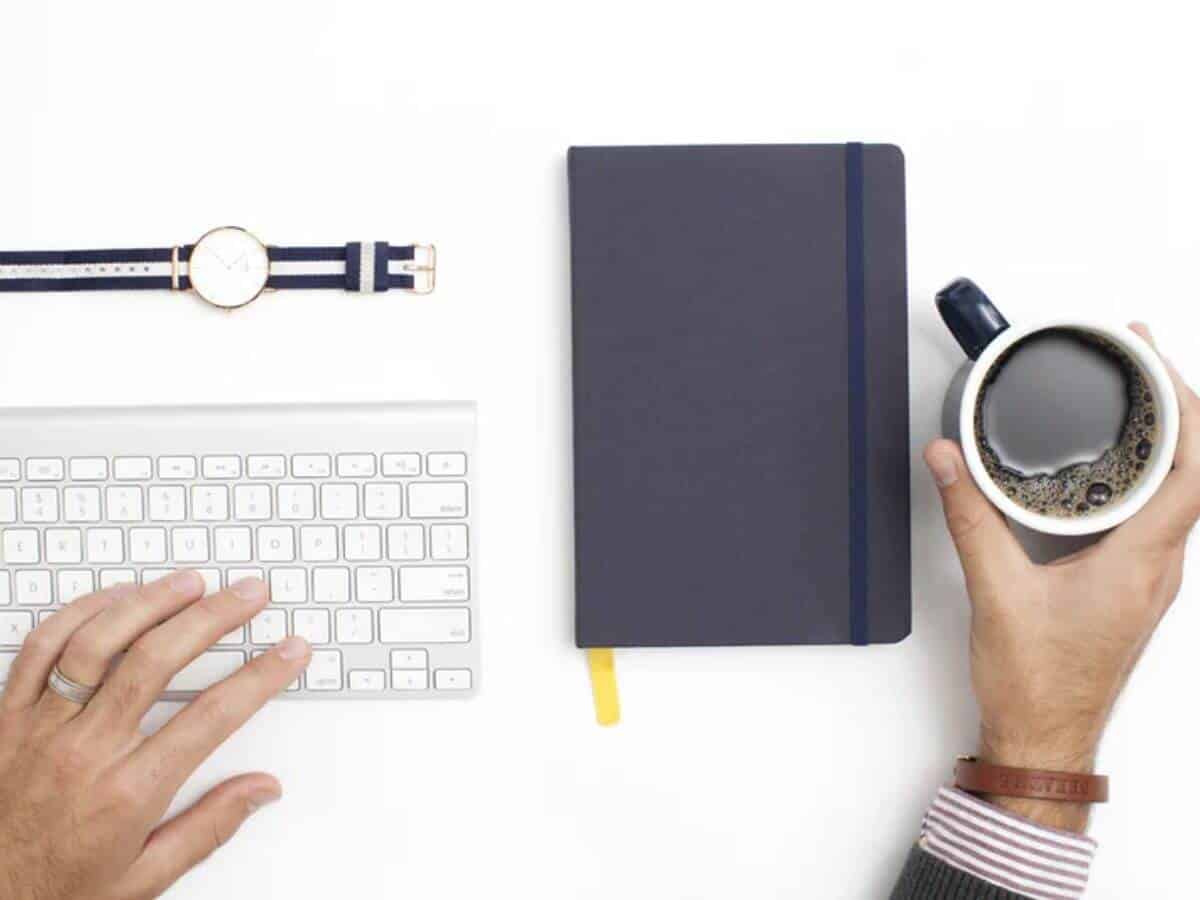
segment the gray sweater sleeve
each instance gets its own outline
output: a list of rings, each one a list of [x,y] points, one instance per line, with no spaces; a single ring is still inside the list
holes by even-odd
[[[1016,894],[982,880],[948,865],[937,858],[925,852],[918,846],[914,846],[901,876],[891,895],[889,900],[1025,900],[1024,895]]]

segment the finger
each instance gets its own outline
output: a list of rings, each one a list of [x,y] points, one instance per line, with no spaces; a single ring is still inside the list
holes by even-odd
[[[48,678],[72,635],[81,627],[109,607],[121,595],[135,589],[132,585],[122,585],[78,598],[45,620],[28,635],[14,663],[2,696],[4,705],[10,707],[28,707],[36,703],[45,690]]]
[[[993,593],[992,589],[1002,584],[1016,573],[1030,566],[1030,562],[1002,515],[977,487],[968,470],[958,446],[953,441],[938,439],[926,446],[924,457],[940,491],[948,531],[955,545],[973,601],[979,601]]]
[[[1115,536],[1119,542],[1141,546],[1170,546],[1185,538],[1200,514],[1200,400],[1185,382],[1170,361],[1163,358],[1177,395],[1180,415],[1179,435],[1172,471],[1144,508],[1117,530]],[[1133,323],[1130,327],[1157,349],[1151,333],[1143,323]]]
[[[81,716],[81,724],[92,726],[102,723],[105,728],[116,726],[118,733],[135,730],[152,704],[157,701],[173,677],[226,634],[242,626],[266,606],[270,594],[265,582],[258,578],[246,578],[223,590],[192,603],[161,624],[147,631],[134,641]]]
[[[105,610],[74,632],[68,640],[58,664],[61,674],[84,686],[96,686],[102,683],[114,659],[149,629],[195,601],[203,594],[204,582],[200,574],[186,569],[131,591],[126,591]],[[81,706],[47,689],[38,704],[38,714],[50,720],[60,722],[72,719],[81,712]]]
[[[159,827],[150,835],[141,853],[115,891],[115,896],[157,897],[181,877],[230,840],[249,817],[259,809],[279,799],[282,793],[279,783],[272,775],[259,773],[243,775],[229,780],[210,791],[195,805]]]
[[[163,729],[143,743],[128,760],[131,767],[157,780],[152,787],[166,803],[201,763],[270,700],[281,692],[303,672],[311,657],[311,647],[303,638],[292,636],[256,658],[230,677],[208,689],[177,714]]]

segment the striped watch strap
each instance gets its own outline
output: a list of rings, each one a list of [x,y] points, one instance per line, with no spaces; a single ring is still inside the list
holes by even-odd
[[[176,248],[147,248],[119,250],[43,251],[0,252],[0,292],[52,292],[191,289],[187,269],[193,247],[189,245]],[[392,246],[385,242],[353,242],[341,247],[267,247],[271,267],[266,287],[280,289],[334,289],[366,293],[400,290],[426,294],[433,289],[436,267],[434,247],[414,244]]]

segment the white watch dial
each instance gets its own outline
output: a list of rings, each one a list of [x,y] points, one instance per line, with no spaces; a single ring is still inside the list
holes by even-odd
[[[270,266],[267,248],[255,237],[240,227],[222,227],[207,233],[194,245],[188,265],[188,273],[192,288],[206,301],[224,308],[240,307],[254,300],[266,285]]]

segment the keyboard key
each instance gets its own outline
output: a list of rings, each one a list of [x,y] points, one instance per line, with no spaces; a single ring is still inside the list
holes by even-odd
[[[269,485],[238,485],[234,490],[234,519],[246,521],[268,520],[272,517],[271,490]]]
[[[308,596],[308,575],[306,569],[294,568],[273,569],[270,575],[271,602],[277,604],[302,604],[307,602]]]
[[[262,526],[257,529],[258,553],[258,560],[265,563],[280,562],[290,562],[295,560],[295,535],[292,527],[286,526]]]
[[[136,584],[138,580],[136,571],[132,569],[103,569],[100,573],[99,583],[100,589],[104,590],[122,584]]]
[[[386,678],[384,670],[353,670],[348,673],[348,686],[351,691],[376,692],[384,690],[386,686]]]
[[[311,485],[281,484],[278,489],[279,503],[279,518],[286,521],[295,520],[310,520],[315,518],[315,488]]]
[[[278,455],[251,455],[247,461],[247,473],[250,478],[257,479],[267,479],[282,478],[286,476],[286,462],[285,457]]]
[[[18,655],[18,652],[0,652],[0,688],[6,683],[13,664]],[[0,643],[4,643],[1,638]]]
[[[421,670],[392,670],[392,686],[394,690],[403,691],[420,691],[427,690],[429,685],[428,674],[424,669]]]
[[[469,690],[472,685],[472,674],[470,669],[439,669],[434,672],[434,684],[436,690]]]
[[[197,485],[192,487],[192,517],[197,521],[223,521],[229,519],[229,499],[228,488],[223,485]]]
[[[380,609],[379,614],[380,642],[387,644],[416,644],[465,643],[470,640],[470,622],[469,611],[464,608],[448,609]]]
[[[393,649],[390,654],[391,670],[409,670],[414,669],[425,670],[428,666],[428,653],[424,650],[415,650]]]
[[[57,522],[59,517],[58,500],[58,492],[56,488],[37,487],[39,488],[24,488],[21,492],[21,510],[24,523],[50,523]]]
[[[21,476],[21,466],[19,460],[10,458],[0,459],[0,482],[15,482],[20,480]]]
[[[108,520],[115,522],[139,522],[143,520],[143,496],[141,486],[109,486],[105,492],[105,500]]]
[[[141,571],[141,584],[147,585],[165,578],[171,575],[174,570],[169,568],[146,568]]]
[[[452,453],[443,452],[439,453],[429,453],[426,458],[427,472],[429,476],[465,476],[467,464],[466,455],[462,453]]]
[[[468,533],[466,525],[458,524],[437,524],[430,527],[430,534],[431,556],[434,560],[442,560],[451,561],[468,559]]]
[[[95,585],[93,573],[89,570],[75,570],[67,569],[58,571],[58,599],[60,603],[66,604],[80,597],[90,594],[95,591]]]
[[[78,529],[47,529],[45,533],[45,546],[46,562],[50,564],[58,564],[77,565],[83,561],[82,535]]]
[[[32,458],[27,461],[26,469],[28,481],[35,482],[63,481],[65,472],[65,467],[63,459],[45,458]]]
[[[327,562],[336,561],[338,557],[338,541],[337,528],[333,526],[305,526],[300,529],[301,535],[301,560],[308,562]]]
[[[130,562],[137,564],[162,564],[167,562],[167,534],[164,528],[134,528],[129,530],[129,554]]]
[[[204,582],[204,595],[211,595],[220,591],[222,586],[220,570],[215,568],[200,568],[196,570]],[[229,584],[237,579],[231,578]]]
[[[0,571],[0,606],[6,606],[10,605],[12,601],[11,586],[11,579],[10,574],[6,571]]]
[[[317,645],[330,643],[331,632],[329,611],[320,609],[300,609],[294,611],[293,616],[294,629],[293,633],[306,639],[310,644]]]
[[[297,478],[326,478],[331,476],[332,470],[330,456],[323,454],[301,454],[292,457],[292,475]]]
[[[101,521],[101,492],[99,487],[90,487],[72,486],[64,489],[63,496],[65,521],[73,523],[95,523]]]
[[[172,486],[155,485],[148,488],[149,521],[162,522],[179,522],[186,520],[186,492],[184,487],[176,485]]]
[[[343,527],[344,554],[347,561],[356,562],[364,562],[377,561],[382,558],[382,534],[378,525],[349,525]]]
[[[205,456],[202,461],[203,478],[213,480],[229,480],[241,477],[241,460],[239,456],[225,455],[219,456]]]
[[[108,462],[106,458],[98,457],[90,457],[88,458],[73,458],[70,462],[70,477],[72,481],[87,482],[108,480]]]
[[[197,471],[197,467],[195,458],[188,456],[171,456],[158,458],[158,477],[163,480],[195,480]]]
[[[11,488],[0,488],[0,524],[16,523],[17,513],[17,494],[15,489]]]
[[[373,614],[371,609],[352,608],[336,610],[336,624],[337,644],[362,644],[371,643],[373,636]]]
[[[387,528],[388,547],[388,559],[394,561],[418,561],[425,558],[423,525],[394,525]]]
[[[222,646],[239,645],[245,643],[245,626],[240,626],[232,631],[224,635],[215,643]]]
[[[0,611],[0,646],[20,646],[34,627],[34,615],[30,612],[10,612]]]
[[[53,601],[51,573],[47,571],[37,570],[23,570],[15,573],[14,580],[16,604],[25,606],[34,605],[39,606],[50,605]]]
[[[399,599],[404,603],[442,601],[461,602],[469,600],[469,572],[466,566],[439,566],[435,567],[403,567],[399,569]]]
[[[375,477],[376,471],[376,460],[374,454],[341,454],[336,458],[338,478],[358,479]]]
[[[219,563],[243,563],[250,562],[252,558],[252,535],[249,527],[217,527],[213,533],[215,561]]]
[[[245,664],[245,655],[244,651],[224,650],[213,650],[202,654],[186,666],[171,680],[166,689],[170,692],[193,692],[202,691],[234,674]]]
[[[423,482],[410,484],[408,488],[408,508],[410,517],[415,519],[430,518],[464,518],[467,514],[467,487],[465,483],[433,483]]]
[[[248,578],[256,578],[260,580],[265,580],[266,576],[263,568],[253,567],[240,567],[236,568],[228,568],[226,575],[226,584],[231,585]]]
[[[40,562],[40,541],[39,534],[36,530],[28,529],[6,529],[3,533],[3,562],[10,565],[17,564],[35,564]]]
[[[179,564],[191,564],[208,562],[210,558],[208,532],[206,528],[185,527],[174,529],[172,533],[173,561]]]
[[[344,568],[316,568],[313,573],[313,601],[320,604],[344,604],[350,602],[350,583],[349,570]]]
[[[350,484],[322,484],[321,489],[321,514],[324,519],[333,520],[351,520],[358,518],[358,490],[356,485]]]
[[[275,609],[266,609],[255,616],[250,623],[251,643],[261,645],[274,645],[283,639],[287,633],[286,611]]]
[[[415,453],[389,453],[382,456],[382,472],[385,477],[408,477],[419,476],[421,472],[421,466],[420,455]]]
[[[314,691],[334,691],[341,690],[342,684],[342,657],[340,651],[334,650],[313,650],[312,659],[305,674],[305,680],[307,688]]]
[[[120,528],[94,528],[87,531],[87,560],[89,564],[108,564],[121,563],[125,561],[124,548],[124,534]]]
[[[365,567],[356,569],[356,602],[372,604],[392,602],[394,598],[393,591],[392,573],[389,567]]]
[[[122,457],[115,459],[113,469],[115,481],[142,481],[152,479],[153,469],[153,464],[151,459],[147,457]]]
[[[374,520],[399,518],[402,512],[401,489],[400,485],[387,483],[375,483],[364,486],[364,514],[365,518]]]

